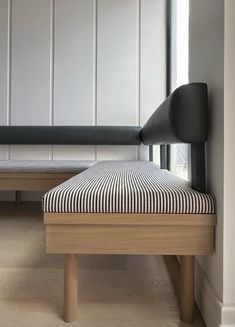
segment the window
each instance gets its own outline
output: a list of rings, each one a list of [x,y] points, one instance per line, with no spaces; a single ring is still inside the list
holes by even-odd
[[[189,12],[189,0],[172,0],[172,45],[171,72],[172,73],[171,80],[171,86],[172,90],[181,85],[188,83],[188,34]],[[170,158],[170,165],[171,171],[183,178],[189,180],[189,162],[190,146],[185,144],[177,144],[175,145],[171,145]]]

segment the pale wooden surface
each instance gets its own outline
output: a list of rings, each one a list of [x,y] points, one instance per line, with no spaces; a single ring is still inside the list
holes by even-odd
[[[207,215],[179,214],[116,214],[110,213],[101,214],[79,213],[44,213],[44,222],[46,225],[46,249],[47,253],[54,253],[107,254],[136,254],[201,255],[208,255],[213,253],[214,243],[214,227],[216,223],[216,216],[211,214]]]
[[[179,320],[179,308],[176,291],[179,279],[178,268],[174,258],[168,256],[163,258],[159,256],[115,256],[81,255],[78,260],[79,264],[79,310],[77,319],[68,325],[72,327],[117,327],[121,326],[134,327],[184,327],[189,326]],[[56,327],[69,326],[62,320],[63,306],[63,255],[45,255],[44,228],[40,211],[40,204],[31,204],[26,206],[22,204],[16,206],[12,205],[0,205],[0,237],[1,241],[0,254],[0,327]],[[192,327],[205,327],[197,313],[196,319]]]
[[[46,191],[62,183],[75,175],[76,174],[54,173],[56,174],[50,173],[27,173],[29,174],[23,173],[0,173],[0,190],[27,191]]]
[[[46,225],[46,249],[47,253],[51,253],[64,254],[68,253],[93,254],[156,254],[185,255],[189,254],[206,255],[213,253],[214,232],[212,227],[190,226],[125,226],[87,225]]]
[[[66,225],[74,224],[78,225],[83,224],[89,224],[122,225],[163,225],[186,226],[216,226],[216,214],[177,214],[177,220],[176,218],[176,214],[141,214],[111,213],[113,214],[105,213],[44,213],[44,223],[47,224],[68,224]]]

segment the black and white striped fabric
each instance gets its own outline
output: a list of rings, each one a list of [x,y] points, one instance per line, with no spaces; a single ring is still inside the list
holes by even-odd
[[[211,196],[191,189],[188,183],[166,170],[162,170],[155,164],[150,162],[136,161],[104,161],[98,163],[90,168],[46,193],[43,200],[43,208],[44,212],[57,213],[158,213],[196,213],[206,214],[215,212],[214,202]]]

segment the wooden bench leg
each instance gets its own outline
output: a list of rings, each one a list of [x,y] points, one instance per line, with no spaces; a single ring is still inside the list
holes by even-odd
[[[181,256],[180,259],[180,313],[182,321],[186,322],[187,323],[191,323],[193,322],[194,314],[194,256],[187,255],[185,256]]]
[[[70,322],[76,319],[77,314],[78,298],[78,290],[77,288],[78,284],[78,280],[77,259],[76,255],[72,254],[69,254],[65,256],[64,274],[64,319],[66,322]]]

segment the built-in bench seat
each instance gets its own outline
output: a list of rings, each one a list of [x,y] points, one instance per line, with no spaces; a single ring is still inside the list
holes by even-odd
[[[166,214],[213,214],[215,211],[213,199],[210,195],[193,190],[190,186],[188,182],[180,178],[168,171],[161,169],[153,162],[135,161],[104,161],[96,164],[83,172],[51,190],[45,194],[43,204],[43,211],[49,213],[138,213],[145,213],[151,214],[155,213]]]
[[[80,173],[96,163],[95,161],[64,160],[0,160],[0,189],[3,190],[26,191],[46,191],[58,185],[72,177]]]
[[[76,318],[77,304],[77,263],[76,254],[143,254],[166,255],[181,255],[181,318],[187,322],[192,322],[193,316],[193,277],[194,255],[208,255],[213,253],[213,238],[215,222],[215,205],[211,196],[192,189],[187,182],[160,168],[155,163],[139,161],[105,161],[96,164],[46,193],[43,199],[44,222],[46,226],[46,253],[66,254],[65,267],[65,321],[71,321]]]
[[[165,145],[169,143],[191,143],[191,188],[188,183],[150,162],[100,162],[78,175],[51,190],[43,198],[44,221],[46,228],[46,253],[65,254],[64,287],[64,321],[71,321],[76,318],[77,306],[77,263],[76,254],[143,254],[166,255],[180,255],[180,311],[182,320],[186,322],[193,322],[194,284],[194,255],[209,255],[213,253],[214,245],[214,229],[216,222],[215,205],[211,196],[205,193],[205,143],[207,139],[208,120],[207,115],[207,89],[205,84],[195,83],[177,88],[158,108],[140,131],[140,138],[143,143],[150,146],[150,161],[152,157],[152,145],[161,144],[161,167],[167,168],[167,149]]]

